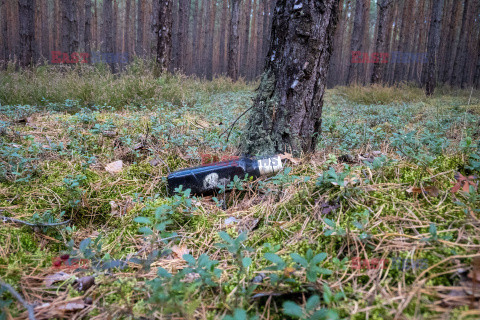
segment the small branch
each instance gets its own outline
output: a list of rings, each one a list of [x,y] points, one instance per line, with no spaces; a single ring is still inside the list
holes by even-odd
[[[20,294],[11,286],[0,279],[0,286],[3,287],[11,293],[23,306],[27,309],[29,317],[30,320],[35,320],[34,310],[34,306],[26,302]]]
[[[57,223],[33,223],[8,217],[2,216],[0,214],[0,221],[1,219],[4,223],[8,221],[11,222],[22,224],[32,227],[51,227],[63,225],[67,224],[71,221],[69,218],[69,220]]]
[[[236,119],[229,128],[228,128],[218,137],[222,137],[228,130],[230,130],[227,136],[226,142],[228,142],[229,138],[230,135],[232,131],[234,126],[239,119],[254,107],[254,105],[253,105],[246,110],[239,116]]]

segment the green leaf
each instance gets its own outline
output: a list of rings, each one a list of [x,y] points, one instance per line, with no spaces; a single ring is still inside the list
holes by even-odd
[[[305,268],[309,267],[308,266],[308,263],[306,259],[301,256],[297,253],[292,253],[290,255],[294,262],[295,262],[299,264]]]
[[[144,227],[139,228],[139,232],[144,234],[145,235],[149,235],[153,234],[153,232],[151,228],[147,227],[144,226]]]
[[[224,240],[224,241],[228,243],[232,243],[233,241],[233,240],[225,231],[221,231],[217,234],[219,234],[220,238]]]
[[[315,265],[323,261],[327,257],[327,253],[321,253],[317,254],[311,261],[311,264]]]
[[[437,233],[437,229],[435,224],[433,223],[431,223],[429,229],[429,233],[433,235],[436,235]]]
[[[295,303],[290,301],[287,301],[283,303],[283,313],[290,316],[298,318],[302,318],[303,316],[303,312],[302,308]]]
[[[151,224],[151,223],[150,219],[145,217],[139,216],[134,219],[134,223],[135,222],[143,224]]]
[[[276,254],[269,252],[268,252],[264,254],[265,259],[266,259],[275,264],[279,265],[283,265],[285,263],[282,258],[281,258]]]
[[[337,227],[336,226],[335,222],[330,219],[326,218],[324,218],[324,222],[329,226],[333,228]]]
[[[252,259],[249,257],[244,257],[242,260],[242,264],[244,268],[248,268],[251,264],[252,263]]]
[[[317,268],[317,272],[321,274],[327,275],[331,275],[332,273],[332,271],[328,269],[324,268]]]
[[[84,252],[88,246],[91,242],[91,239],[89,238],[85,238],[87,239],[82,240],[79,246],[79,250],[82,252]]]
[[[167,278],[171,278],[172,276],[167,270],[161,267],[160,266],[157,270],[157,275],[161,277]]]
[[[318,295],[313,295],[308,299],[306,304],[305,307],[307,311],[307,312],[312,311],[320,304],[320,299]]]
[[[191,265],[195,265],[195,258],[190,254],[184,254],[182,257],[187,263]]]
[[[247,314],[245,310],[241,309],[235,309],[233,317],[234,320],[247,320]]]
[[[328,285],[324,284],[323,287],[323,297],[324,301],[328,304],[330,304],[332,296],[332,294],[331,290]]]
[[[327,317],[328,313],[329,310],[324,308],[321,309],[316,311],[309,317],[309,320],[322,320],[326,319],[331,320],[331,319]]]

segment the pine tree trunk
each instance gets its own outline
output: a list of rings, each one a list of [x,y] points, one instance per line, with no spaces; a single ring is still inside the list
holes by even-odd
[[[158,37],[157,42],[157,55],[156,59],[158,67],[162,73],[167,71],[171,60],[172,46],[172,7],[173,5],[172,0],[154,0],[158,2],[159,13],[158,22],[158,29],[156,33]]]
[[[445,51],[444,62],[445,66],[442,78],[443,82],[446,83],[451,79],[453,66],[455,59],[456,50],[454,45],[457,32],[457,27],[459,23],[458,19],[460,18],[460,12],[462,5],[462,1],[454,0],[454,8],[450,19],[448,23],[449,27],[448,32],[446,39],[446,46]]]
[[[136,36],[137,34],[136,43],[136,55],[142,57],[144,57],[143,50],[143,32],[144,18],[144,14],[142,0],[137,0],[137,12],[136,10],[137,16],[137,25]]]
[[[351,48],[350,53],[353,54],[353,52],[362,52],[363,34],[365,17],[363,16],[365,11],[364,8],[365,0],[357,0],[356,2],[354,23],[353,27],[351,43]],[[347,84],[356,83],[360,80],[359,73],[359,64],[351,62],[349,68],[347,78]]]
[[[47,0],[43,0],[42,2],[41,0],[41,32],[42,36],[41,40],[41,44],[39,44],[41,48],[41,54],[44,59],[48,59],[49,55],[49,35],[50,37],[48,22],[48,2]]]
[[[265,10],[265,1],[258,1],[257,30],[257,41],[258,39],[256,54],[255,52],[256,58],[254,75],[255,79],[261,73],[263,65],[262,64],[264,60],[263,53],[263,44],[265,40],[263,37],[264,33],[264,28],[266,27],[264,23],[264,17],[263,17]]]
[[[456,52],[454,64],[452,72],[452,76],[450,81],[450,85],[455,86],[460,86],[462,77],[461,72],[463,71],[463,67],[465,63],[466,58],[466,54],[465,50],[467,41],[467,19],[470,0],[465,0],[464,5],[462,19],[461,28],[460,32],[458,45],[456,49]]]
[[[220,32],[219,54],[219,69],[220,69],[219,73],[222,74],[225,72],[225,50],[227,25],[228,5],[228,1],[222,1],[222,10]]]
[[[112,29],[113,19],[113,7],[112,0],[103,0],[102,24],[103,34],[104,34],[103,39],[103,47],[102,51],[106,53],[113,53],[114,49],[113,47],[114,41]],[[114,63],[110,63],[111,72],[115,72],[115,67]]]
[[[92,4],[91,0],[85,0],[85,29],[84,34],[85,50],[88,54],[89,53],[91,52],[92,32]]]
[[[388,29],[387,24],[387,19],[390,13],[391,3],[392,5],[392,0],[382,0],[377,3],[378,9],[377,27],[378,29],[376,42],[375,47],[375,53],[387,53],[387,33]],[[380,56],[379,61],[374,64],[373,71],[371,79],[371,83],[382,83],[385,72],[386,60]]]
[[[441,22],[443,3],[444,0],[435,0],[433,6],[428,39],[427,54],[427,62],[425,90],[426,94],[429,96],[433,95],[436,87],[436,81],[437,56],[440,40],[440,32]]]
[[[78,46],[78,42],[77,33],[78,35],[76,12],[75,7],[73,2],[69,0],[60,0],[61,11],[62,15],[61,34],[61,47],[63,52],[71,54],[77,50]]]
[[[124,34],[124,48],[123,53],[124,51],[128,57],[130,54],[130,36],[131,30],[130,26],[131,4],[131,0],[126,0],[125,7],[125,24],[124,29],[125,27]]]
[[[461,74],[461,88],[464,89],[470,86],[471,82],[471,77],[473,69],[473,64],[474,59],[473,52],[476,48],[474,48],[474,42],[476,39],[475,29],[475,14],[478,18],[478,15],[479,2],[472,1],[470,5],[468,12],[467,25],[467,29],[472,31],[468,33],[467,38],[466,46],[464,47],[465,53],[465,57],[463,67]],[[468,63],[471,61],[472,63]]]
[[[210,6],[208,21],[209,21],[208,34],[207,56],[206,63],[206,76],[208,80],[212,80],[213,76],[213,59],[214,51],[213,53],[214,43],[214,33],[215,29],[216,11],[216,2],[217,1],[213,0],[211,2],[211,8]]]
[[[232,6],[230,28],[228,56],[228,76],[234,81],[238,80],[238,58],[239,36],[238,29],[240,14],[240,9],[239,5],[241,0],[231,0],[231,4]]]
[[[198,24],[199,18],[198,20],[200,8],[199,6],[200,4],[200,0],[195,0],[195,7],[193,17],[192,41],[192,62],[190,70],[190,73],[195,73],[196,71],[196,67],[198,63],[198,49],[197,51],[199,40],[199,28]]]
[[[19,26],[19,36],[20,40],[19,47],[19,59],[20,65],[25,67],[30,65],[34,62],[35,56],[35,39],[34,35],[35,13],[35,0],[18,0]]]
[[[243,48],[242,46],[243,51],[241,55],[241,65],[240,74],[244,76],[248,75],[247,74],[248,64],[248,55],[250,43],[250,29],[251,5],[251,0],[246,0],[245,18],[244,22],[245,30],[244,28],[243,43]]]
[[[176,54],[176,62],[178,69],[183,69],[184,64],[183,62],[185,46],[184,31],[185,17],[185,13],[186,5],[185,0],[180,0],[179,2],[178,19],[177,38],[178,44],[178,48]]]
[[[289,152],[297,156],[302,152],[310,152],[315,150],[320,134],[322,108],[330,57],[332,52],[332,45],[337,19],[339,0],[305,0],[300,2],[293,0],[278,0],[272,25],[272,37],[266,62],[265,69],[244,134],[242,138],[241,147],[243,152],[251,155]]]
[[[247,61],[248,67],[247,79],[249,80],[253,79],[254,75],[253,75],[256,69],[256,65],[255,60],[257,45],[257,14],[260,9],[258,5],[257,7],[257,2],[255,1],[253,5],[252,18],[252,27],[251,32],[250,47],[248,51],[248,57]]]
[[[1,53],[0,58],[1,60],[0,65],[3,63],[6,67],[9,56],[9,47],[8,42],[9,44],[8,33],[8,13],[6,0],[1,0],[0,13],[0,20],[1,24],[0,24],[2,39],[0,51]]]

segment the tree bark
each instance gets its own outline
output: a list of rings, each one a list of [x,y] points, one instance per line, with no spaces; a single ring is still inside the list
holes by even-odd
[[[209,21],[208,32],[206,41],[208,41],[207,47],[206,72],[206,78],[211,81],[213,77],[213,58],[214,54],[213,50],[214,46],[214,42],[216,11],[216,1],[212,0],[211,3],[211,8],[210,6],[208,21]]]
[[[92,32],[92,4],[91,0],[85,0],[85,23],[84,34],[85,50],[88,54],[89,53],[91,52]]]
[[[450,79],[450,85],[455,86],[460,86],[462,77],[461,72],[466,59],[466,53],[467,33],[467,21],[469,4],[470,0],[465,0],[464,5],[463,11],[461,28],[459,37],[459,41],[457,46],[454,64],[452,72],[452,76]]]
[[[361,52],[362,50],[364,23],[365,18],[364,15],[365,10],[364,9],[365,0],[357,0],[356,2],[354,23],[353,27],[351,43],[351,49],[350,55],[354,52]],[[359,70],[358,64],[350,62],[347,78],[347,84],[355,83],[359,81]]]
[[[393,0],[382,0],[377,3],[378,8],[378,12],[377,27],[378,28],[376,41],[375,48],[375,53],[387,53],[387,33],[388,29],[387,24],[387,19],[390,13],[390,8]],[[373,72],[371,79],[371,83],[382,83],[385,72],[386,61],[381,57],[379,57],[379,61],[374,64]]]
[[[34,35],[35,11],[35,0],[18,0],[19,25],[20,51],[19,59],[20,65],[25,67],[31,65],[35,57],[35,39]]]
[[[136,36],[137,34],[136,43],[136,55],[142,57],[144,56],[143,45],[143,38],[144,16],[144,12],[143,1],[141,0],[137,0],[137,29]]]
[[[278,0],[276,7],[272,24],[272,37],[266,62],[265,69],[241,143],[241,148],[244,153],[251,155],[261,155],[288,152],[298,156],[301,152],[309,152],[314,151],[318,141],[321,129],[321,118],[326,80],[332,49],[332,43],[336,25],[339,0],[305,0],[301,1],[289,0]]]
[[[171,60],[172,44],[172,32],[171,34],[172,26],[172,0],[155,0],[159,2],[158,23],[158,29],[156,33],[158,37],[157,42],[157,56],[156,60],[161,72],[163,73],[167,71]]]
[[[225,51],[226,38],[228,7],[228,1],[222,1],[222,9],[221,22],[220,33],[219,54],[219,69],[220,69],[219,73],[222,74],[225,72]]]
[[[0,25],[2,37],[1,36],[2,41],[1,48],[0,47],[1,53],[0,59],[2,59],[2,63],[6,66],[9,58],[9,47],[8,42],[9,44],[8,33],[8,13],[6,0],[1,0],[0,15],[1,13]]]
[[[241,67],[240,72],[243,76],[247,76],[248,62],[248,57],[250,42],[250,21],[252,6],[251,0],[246,0],[245,16],[244,25],[245,26],[243,38],[243,48],[242,46],[243,51],[241,55]]]
[[[78,35],[76,12],[74,3],[70,0],[60,0],[61,10],[62,15],[61,40],[61,47],[63,52],[71,54],[77,50],[78,46],[78,42],[77,33]]]
[[[449,25],[448,34],[446,38],[446,43],[445,54],[444,58],[445,58],[444,62],[445,66],[442,78],[443,82],[445,83],[449,82],[450,78],[452,74],[453,64],[455,60],[455,56],[456,52],[454,44],[455,44],[455,40],[458,28],[458,20],[460,16],[459,13],[462,5],[462,1],[454,0],[454,8],[450,20],[448,24]]]
[[[240,13],[240,7],[239,9],[240,0],[231,0],[231,18],[230,27],[228,61],[228,76],[234,81],[238,80],[238,58],[239,36],[238,29]]]
[[[436,85],[436,81],[437,56],[440,40],[440,34],[441,20],[443,4],[443,0],[435,0],[433,6],[428,39],[427,54],[427,63],[426,76],[425,91],[428,96],[433,95]]]
[[[112,31],[113,13],[113,7],[112,0],[103,0],[103,11],[102,13],[103,27],[102,27],[104,35],[103,40],[103,52],[108,53],[113,53],[114,49],[113,47],[114,43],[114,35]],[[115,63],[109,63],[112,72],[115,72]]]
[[[124,51],[128,57],[130,53],[130,28],[131,0],[126,0],[125,7],[125,17],[124,44],[124,48],[123,53]]]

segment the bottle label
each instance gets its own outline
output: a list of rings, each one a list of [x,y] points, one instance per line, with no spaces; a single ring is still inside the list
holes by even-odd
[[[283,168],[280,156],[273,156],[275,157],[261,159],[257,160],[258,165],[259,169],[261,175],[267,175],[269,174],[278,172]]]

